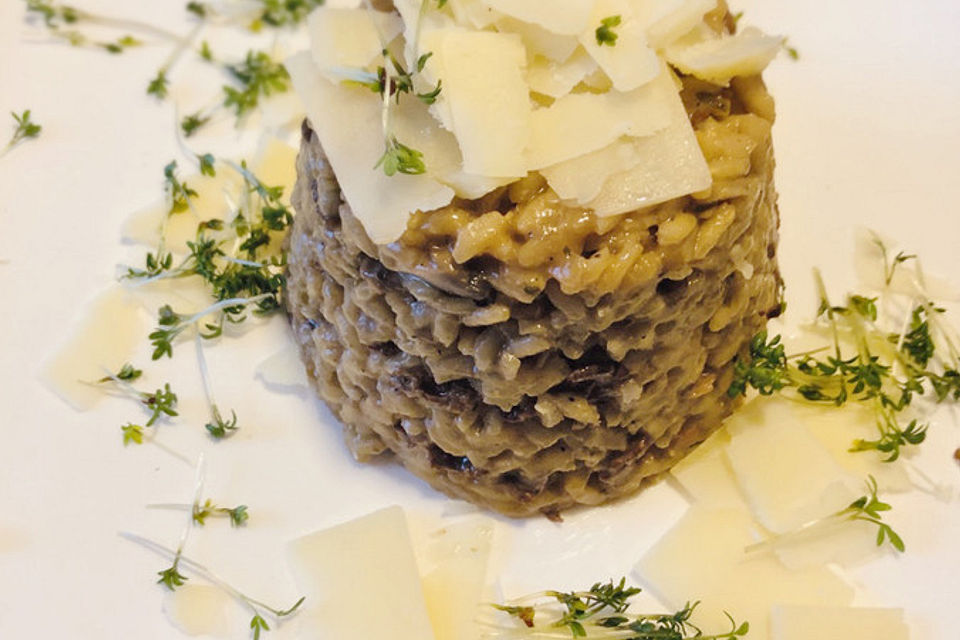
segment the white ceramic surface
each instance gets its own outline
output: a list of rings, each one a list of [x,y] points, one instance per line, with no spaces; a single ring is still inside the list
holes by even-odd
[[[23,24],[23,2],[0,2],[0,138],[6,138],[8,111],[30,108],[44,127],[43,136],[0,158],[0,495],[0,638],[180,638],[161,613],[162,592],[153,579],[164,562],[116,535],[128,529],[174,545],[182,526],[182,517],[143,508],[148,503],[189,501],[193,482],[192,469],[152,447],[122,448],[117,425],[138,414],[128,403],[112,399],[90,413],[76,414],[37,382],[43,359],[61,342],[82,306],[111,283],[116,263],[135,259],[140,251],[120,245],[119,228],[126,215],[160,195],[162,166],[177,155],[171,103],[157,104],[143,93],[146,83],[167,55],[168,46],[153,45],[118,56],[70,48]],[[855,282],[851,256],[855,228],[872,226],[922,254],[928,269],[958,282],[960,129],[960,4],[952,0],[907,3],[888,0],[739,0],[748,22],[789,36],[801,60],[778,59],[766,76],[778,101],[779,119],[775,129],[782,218],[781,265],[788,287],[791,323],[804,320],[813,300],[810,267],[821,266],[838,294]],[[183,344],[177,359],[150,369],[151,382],[170,379],[181,392],[184,420],[163,429],[164,442],[192,455],[206,452],[209,497],[250,506],[250,524],[240,531],[217,522],[192,536],[188,552],[255,596],[284,605],[298,595],[283,561],[285,540],[390,504],[403,504],[418,516],[439,516],[450,503],[393,465],[362,466],[351,460],[329,413],[312,398],[270,393],[254,377],[254,367],[288,339],[279,318],[238,341],[226,341],[207,351],[213,377],[222,403],[236,408],[244,428],[229,442],[214,444],[202,435],[203,406],[191,347]],[[663,484],[624,504],[572,516],[561,526],[543,521],[504,524],[514,540],[502,573],[504,588],[575,587],[624,573],[683,511],[686,502]],[[960,598],[960,508],[916,493],[897,497],[892,520],[910,545],[907,554],[874,562],[849,575],[860,588],[857,604],[906,607],[915,640],[956,639],[955,607]],[[917,461],[932,477],[958,490],[960,470],[949,458],[960,442],[956,417],[942,411]],[[180,0],[149,3],[83,0],[85,8],[143,19],[183,33],[188,27]],[[227,124],[198,143],[224,155],[251,148],[256,135],[235,135]],[[196,75],[180,95],[183,104],[199,104],[220,81],[216,76]],[[293,628],[285,626],[267,637],[292,638]],[[146,343],[136,362],[147,364]]]

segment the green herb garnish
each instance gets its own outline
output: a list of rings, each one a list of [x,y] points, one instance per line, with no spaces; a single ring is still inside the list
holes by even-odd
[[[287,27],[300,24],[314,8],[323,5],[324,0],[259,0],[263,8],[257,20],[272,27]]]
[[[240,87],[224,86],[224,106],[233,109],[237,117],[243,116],[258,106],[260,98],[287,91],[289,87],[289,75],[283,65],[273,60],[267,53],[260,51],[249,51],[243,62],[235,65],[226,65],[226,69],[238,83]]]
[[[623,18],[619,15],[613,15],[605,18],[601,20],[601,25],[595,29],[596,42],[600,46],[606,45],[610,46],[614,46],[618,39],[618,35],[613,28],[620,26]]]
[[[129,423],[121,427],[124,447],[125,446],[132,443],[138,445],[143,444],[144,438],[144,426]]]
[[[272,616],[277,623],[296,613],[305,600],[303,596],[287,609],[274,608],[245,594],[228,583],[207,567],[189,558],[180,551],[171,549],[154,541],[132,533],[122,532],[120,536],[129,541],[144,547],[160,555],[173,559],[171,568],[160,573],[162,577],[161,582],[168,584],[163,578],[169,573],[172,588],[181,585],[187,578],[178,572],[180,567],[217,587],[229,595],[251,612],[253,617],[250,626],[254,634],[253,638],[259,638],[259,633],[270,629],[265,616]]]
[[[689,604],[673,614],[637,614],[628,611],[631,599],[642,591],[638,588],[626,586],[624,578],[618,582],[596,583],[589,590],[577,592],[547,591],[531,605],[493,605],[495,609],[519,620],[524,625],[520,629],[500,627],[509,637],[560,638],[562,629],[572,638],[642,640],[732,640],[746,636],[750,625],[746,622],[738,624],[728,613],[731,629],[719,634],[705,634],[689,621],[698,603]],[[546,618],[545,622],[537,622],[542,618]]]
[[[425,173],[426,169],[422,153],[403,144],[394,137],[389,140],[384,153],[375,166],[375,168],[382,168],[385,174],[391,177],[398,173],[409,175],[419,175]]]
[[[878,488],[876,480],[872,475],[868,477],[867,486],[868,493],[854,501],[848,508],[838,514],[840,517],[867,522],[877,525],[878,531],[876,543],[881,547],[886,540],[899,552],[905,552],[905,545],[902,539],[889,524],[882,522],[882,512],[890,511],[892,507],[887,503],[880,501],[877,494]]]
[[[131,385],[129,381],[139,378],[142,372],[127,364],[118,373],[109,375],[97,381],[97,384],[111,384],[114,390],[121,395],[135,400],[149,412],[150,416],[145,426],[150,427],[163,417],[174,417],[178,415],[176,408],[178,400],[177,396],[171,389],[169,383],[151,393],[138,390]],[[125,431],[125,441],[127,436]]]
[[[131,363],[126,363],[122,365],[121,369],[114,374],[103,377],[97,382],[106,383],[113,381],[115,379],[130,382],[139,378],[142,376],[142,370],[135,368]]]
[[[794,47],[790,45],[788,39],[784,38],[782,46],[784,50],[790,58],[794,61],[798,61],[800,57],[799,51]]]
[[[31,120],[31,110],[25,110],[19,115],[13,111],[11,113],[16,125],[14,132],[11,138],[4,149],[4,153],[25,140],[36,138],[40,135],[43,126],[36,123]]]
[[[751,388],[763,395],[786,393],[808,402],[838,406],[856,403],[873,408],[878,432],[878,438],[855,440],[850,451],[878,451],[888,463],[898,459],[903,447],[920,445],[925,439],[928,425],[916,418],[901,421],[900,417],[913,403],[913,399],[930,391],[937,402],[960,401],[960,350],[942,320],[945,311],[928,300],[915,301],[907,319],[895,324],[904,329],[898,334],[881,329],[879,298],[855,294],[848,295],[844,305],[833,305],[828,298],[822,278],[816,273],[816,282],[820,295],[818,322],[832,335],[832,344],[812,352],[788,356],[779,336],[770,338],[764,330],[751,339],[746,356],[738,359],[728,393],[732,397],[743,395]],[[916,258],[903,252],[890,259],[886,247],[877,242],[884,259],[883,274],[887,286],[892,282],[898,266]],[[844,344],[852,344],[852,353],[843,348]]]
[[[129,35],[120,37],[116,40],[111,42],[99,43],[100,46],[110,53],[117,54],[123,53],[127,49],[142,46],[143,42]]]
[[[191,199],[197,197],[197,192],[191,188],[185,183],[180,181],[176,174],[177,166],[177,161],[172,161],[164,167],[165,190],[169,203],[169,214],[180,213],[187,211],[190,207]]]
[[[191,137],[198,129],[202,127],[210,121],[211,116],[207,115],[203,115],[199,112],[185,116],[181,121],[180,126],[185,137]]]
[[[208,13],[208,7],[204,3],[193,1],[186,3],[186,10],[194,15],[198,17],[203,18],[207,17]]]
[[[163,236],[156,252],[147,252],[144,269],[128,267],[124,277],[130,279],[176,278],[198,276],[205,282],[214,301],[209,307],[193,314],[177,313],[169,304],[160,307],[157,318],[158,326],[149,336],[154,347],[153,358],[172,357],[174,340],[188,329],[195,328],[203,339],[212,339],[222,335],[225,322],[235,324],[245,321],[248,309],[259,315],[268,314],[281,309],[280,296],[283,288],[285,257],[275,241],[293,222],[293,214],[283,200],[283,188],[263,184],[244,164],[226,163],[243,177],[246,194],[228,226],[218,219],[199,222],[195,239],[186,243],[189,253],[179,265],[174,266],[172,254],[165,250]],[[186,210],[197,193],[177,177],[175,161],[164,168],[166,190],[169,203],[169,215]],[[231,420],[224,420],[219,411],[213,410],[213,419],[208,428],[212,435],[221,436],[236,427],[235,415]],[[196,156],[201,172],[207,175],[215,175],[215,158],[210,154]]]
[[[191,505],[177,504],[159,504],[149,505],[150,508],[186,511],[190,511],[192,523],[199,526],[205,526],[208,518],[228,518],[233,527],[244,526],[249,518],[247,505],[241,505],[231,508],[218,506],[212,500],[208,499],[201,503],[197,502]]]
[[[152,95],[161,100],[167,97],[169,86],[169,80],[167,76],[167,70],[162,67],[148,84],[146,91],[147,95]]]
[[[795,530],[777,535],[765,541],[748,546],[744,551],[751,553],[773,550],[784,545],[804,541],[830,531],[839,523],[861,521],[872,523],[878,527],[876,542],[878,547],[887,542],[897,551],[905,552],[905,545],[900,535],[887,523],[883,522],[883,513],[891,510],[893,506],[878,499],[878,487],[876,479],[870,474],[866,483],[867,493],[853,502],[847,507],[824,518],[815,521]]]
[[[178,572],[178,562],[175,560],[173,564],[169,568],[159,571],[158,574],[160,577],[157,581],[158,584],[162,584],[172,591],[183,584],[189,579]]]

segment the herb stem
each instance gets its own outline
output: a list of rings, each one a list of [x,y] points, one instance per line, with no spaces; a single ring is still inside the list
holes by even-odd
[[[224,261],[243,266],[247,266],[257,268],[263,268],[271,266],[269,263],[259,262],[247,260],[242,259],[231,256],[223,256]]]
[[[770,552],[784,545],[799,543],[822,536],[827,535],[842,528],[850,520],[841,511],[824,518],[807,523],[797,529],[774,536],[766,540],[754,543],[744,547],[744,553],[750,555]]]
[[[191,29],[187,36],[177,38],[178,45],[173,49],[159,69],[157,75],[148,87],[147,94],[153,94],[162,100],[167,94],[167,87],[169,82],[168,74],[171,70],[183,56],[184,53],[192,47],[194,42],[205,26],[205,22],[200,22]]]
[[[172,41],[181,42],[185,41],[184,37],[160,27],[147,23],[130,19],[122,19],[105,16],[78,9],[76,13],[78,21],[82,21],[102,26],[124,30],[134,30],[138,31]]]
[[[875,478],[871,474],[866,482],[867,494],[857,499],[847,507],[833,514],[806,524],[795,530],[776,535],[767,540],[749,545],[744,548],[746,554],[771,551],[785,544],[796,543],[831,532],[848,522],[863,521],[878,526],[876,545],[881,547],[885,541],[889,541],[890,545],[899,552],[906,550],[903,541],[890,525],[884,522],[882,514],[893,509],[890,505],[880,500],[878,496],[878,486]]]
[[[216,412],[216,404],[210,380],[209,372],[202,344],[202,340],[200,332],[195,332],[195,348],[199,370],[201,375],[201,379],[205,397],[209,409],[212,413]]]
[[[272,607],[259,600],[248,596],[232,586],[210,569],[180,552],[179,561],[184,567],[225,592],[253,612],[265,611],[279,619],[290,615],[296,611],[306,598],[300,598],[295,605],[288,609],[284,610]],[[176,551],[148,538],[129,532],[119,532],[120,537],[136,544],[167,558],[173,558],[177,556]]]
[[[251,297],[241,298],[232,298],[219,301],[183,320],[180,324],[184,326],[194,325],[200,320],[205,317],[223,309],[236,306],[243,306],[256,303],[262,300],[272,297],[275,294],[266,293]]]
[[[184,528],[181,535],[174,558],[174,567],[176,567],[185,549],[193,524],[193,512],[199,506],[205,481],[206,466],[204,454],[200,453],[196,465],[195,481],[192,506],[190,510],[190,515]]]
[[[151,434],[148,438],[148,441],[168,454],[180,460],[189,466],[193,467],[194,462],[188,457],[156,439],[155,432],[151,432]]]

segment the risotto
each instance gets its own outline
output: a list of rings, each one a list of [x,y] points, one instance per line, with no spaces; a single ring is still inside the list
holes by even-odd
[[[305,122],[294,197],[297,216],[289,241],[287,303],[290,320],[316,391],[341,421],[349,448],[360,461],[387,454],[439,490],[511,516],[542,514],[552,517],[575,505],[595,505],[633,492],[670,467],[718,427],[736,404],[727,394],[736,355],[780,308],[780,280],[776,263],[778,218],[771,139],[773,104],[759,76],[737,77],[726,87],[681,75],[683,102],[713,179],[710,189],[606,218],[562,200],[538,171],[475,199],[456,198],[447,206],[412,214],[401,237],[387,244],[375,244],[351,210],[311,122]],[[728,16],[722,6],[707,17],[720,27]]]

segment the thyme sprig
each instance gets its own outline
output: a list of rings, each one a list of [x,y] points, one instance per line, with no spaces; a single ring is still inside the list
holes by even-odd
[[[407,175],[419,175],[425,173],[426,169],[421,152],[399,141],[393,132],[392,120],[394,100],[398,105],[402,94],[411,93],[426,104],[433,104],[437,99],[442,89],[442,80],[430,91],[423,93],[415,93],[413,73],[407,71],[401,63],[385,48],[383,52],[385,63],[378,68],[376,83],[372,88],[382,96],[382,124],[385,140],[385,151],[374,167],[382,169],[386,175],[391,177],[399,173]],[[416,66],[417,72],[421,72],[433,53],[426,53],[419,57]],[[425,1],[421,7],[428,6]]]
[[[229,64],[224,67],[239,86],[224,85],[222,89],[224,94],[223,106],[232,110],[238,118],[247,114],[259,106],[261,98],[288,91],[290,87],[290,76],[282,64],[274,60],[265,51],[247,51],[245,59],[237,64]]]
[[[425,173],[426,169],[422,153],[405,145],[393,137],[388,142],[384,153],[375,166],[382,169],[386,175],[391,177],[398,173],[409,175],[419,175]]]
[[[162,584],[172,591],[183,585],[188,578],[179,571],[187,541],[194,521],[192,508],[191,513],[186,525],[181,534],[176,550],[171,553],[172,559],[171,566],[156,573],[161,577],[156,582]],[[197,462],[196,469],[195,484],[192,504],[194,508],[199,504],[204,482],[205,472],[205,460],[202,453]]]
[[[84,24],[93,24],[156,37],[174,43],[173,50],[146,84],[146,94],[162,101],[170,95],[172,69],[194,45],[201,30],[216,17],[236,26],[238,18],[217,15],[213,5],[191,1],[185,6],[188,12],[200,19],[189,33],[182,36],[143,22],[102,16],[75,7],[46,0],[27,0],[27,15],[39,17],[50,34],[66,41],[73,46],[88,46],[102,49],[112,54],[120,54],[131,48],[143,45],[143,41],[128,32],[112,40],[102,41],[91,38],[77,28]],[[223,63],[215,60],[208,44],[205,40],[198,49],[201,59],[220,67],[234,83],[222,86],[217,107],[187,116],[181,124],[185,135],[191,135],[211,120],[213,110],[223,108],[232,112],[239,119],[259,106],[262,98],[290,90],[290,81],[286,69],[266,52],[250,50],[238,63]],[[312,9],[322,4],[322,0],[259,0],[259,5],[246,20],[246,25],[258,32],[264,25],[279,29],[301,24]]]
[[[228,518],[232,527],[237,527],[245,526],[249,518],[248,507],[242,504],[235,507],[223,507],[216,504],[211,499],[206,499],[203,503],[185,504],[150,504],[147,508],[186,511],[192,512],[192,522],[198,526],[205,526],[207,518]]]
[[[146,93],[155,97],[160,100],[165,99],[168,95],[170,82],[167,75],[168,69],[164,68],[160,68],[152,79],[148,83]]]
[[[878,498],[878,485],[876,480],[871,474],[866,481],[867,493],[852,502],[849,506],[826,517],[807,524],[795,530],[777,535],[767,540],[747,546],[744,552],[753,553],[770,551],[788,544],[799,542],[823,535],[837,527],[849,522],[864,521],[877,526],[876,544],[879,548],[886,542],[899,552],[905,552],[905,543],[899,534],[887,523],[883,521],[883,513],[890,511],[892,506]]]
[[[179,42],[183,39],[176,34],[149,23],[133,20],[100,15],[74,6],[48,0],[26,0],[27,16],[38,16],[47,28],[55,34],[66,26],[72,28],[76,25],[84,23],[128,31],[133,31],[167,40]]]
[[[831,304],[819,272],[814,273],[820,300],[816,321],[832,335],[831,345],[816,351],[788,357],[780,336],[769,337],[766,331],[759,332],[751,341],[745,355],[737,360],[728,393],[732,397],[743,395],[751,388],[764,396],[782,392],[808,402],[838,406],[856,403],[873,408],[878,438],[854,440],[850,451],[876,451],[888,462],[898,460],[903,448],[924,443],[929,425],[918,418],[900,419],[914,404],[915,398],[930,393],[936,402],[960,401],[960,353],[949,329],[941,320],[946,311],[927,299],[914,300],[906,320],[897,323],[903,329],[897,333],[881,328],[879,298],[856,294],[848,295],[844,305]],[[880,243],[884,260],[883,275],[887,286],[891,283],[898,267],[917,257],[901,253],[890,259],[887,248]],[[853,353],[844,350],[844,344],[852,345]],[[827,356],[817,357],[823,351],[829,351]]]
[[[274,311],[275,293],[266,293],[256,296],[221,300],[196,313],[188,315],[175,312],[170,305],[163,305],[158,312],[158,327],[148,336],[154,348],[152,359],[157,360],[165,356],[173,357],[173,342],[187,329],[196,328],[203,339],[212,339],[222,335],[224,321],[239,323],[245,321],[248,307],[255,306],[255,312]],[[216,321],[204,323],[203,327],[199,326],[200,321],[211,315],[217,316]]]
[[[244,180],[242,202],[229,223],[219,218],[199,222],[194,240],[187,242],[188,255],[175,267],[172,254],[166,250],[163,232],[157,250],[146,254],[144,268],[127,267],[124,278],[144,282],[165,278],[199,277],[207,286],[214,303],[194,314],[177,313],[169,304],[159,308],[157,318],[158,325],[149,336],[154,348],[152,358],[172,357],[174,341],[189,328],[196,328],[203,339],[213,339],[222,335],[225,323],[236,324],[246,321],[248,310],[259,316],[280,310],[284,278],[285,253],[277,249],[276,239],[292,224],[293,215],[283,198],[283,187],[266,185],[250,171],[245,163],[224,162],[226,166],[237,172]],[[191,207],[197,193],[177,177],[175,161],[164,168],[167,197],[169,204],[167,217]],[[212,435],[219,437],[236,428],[236,418],[226,419],[215,404],[211,403],[212,422],[207,427]],[[215,173],[213,155],[197,155],[201,170],[209,175]]]
[[[109,374],[97,381],[97,384],[110,384],[117,393],[135,400],[151,414],[144,426],[150,427],[163,417],[174,417],[178,415],[176,408],[178,399],[176,394],[172,390],[169,383],[165,383],[163,387],[158,389],[152,393],[138,390],[129,383],[139,378],[142,373],[127,362],[118,372]],[[127,439],[127,430],[124,430],[125,440]],[[130,429],[132,434],[137,430]],[[135,442],[140,443],[135,438]]]
[[[177,37],[177,44],[147,86],[146,93],[153,96],[159,100],[164,100],[169,92],[169,75],[173,68],[183,57],[186,52],[191,49],[203,26],[203,23],[197,25],[183,38]]]
[[[214,439],[221,440],[238,430],[236,413],[231,410],[231,417],[228,421],[224,419],[214,397],[201,337],[198,331],[195,338],[196,353],[207,403],[211,414],[211,421],[205,424],[205,429]]]
[[[261,7],[257,16],[250,25],[251,30],[258,31],[265,25],[277,28],[294,26],[303,22],[308,14],[315,8],[323,4],[325,0],[259,0]]]
[[[618,582],[597,583],[585,591],[567,592],[547,591],[542,594],[523,599],[517,604],[502,605],[494,603],[493,608],[521,621],[522,627],[495,627],[496,637],[557,638],[560,630],[568,632],[570,638],[641,640],[732,640],[746,636],[749,631],[749,622],[738,623],[727,613],[731,626],[728,631],[717,634],[706,634],[690,622],[698,603],[690,603],[673,614],[637,614],[629,611],[631,599],[642,591],[638,588],[627,586],[624,578]],[[542,618],[546,618],[546,622],[537,622]]]
[[[890,525],[882,521],[882,513],[892,509],[891,505],[879,500],[877,480],[870,474],[867,483],[867,494],[854,501],[843,511],[839,515],[848,519],[868,522],[877,526],[878,530],[876,542],[878,546],[882,546],[886,540],[899,552],[905,552],[905,545],[902,539]]]
[[[278,623],[295,614],[305,601],[305,597],[299,598],[293,605],[286,609],[275,608],[249,596],[232,586],[207,567],[179,552],[147,538],[128,532],[122,532],[118,534],[123,538],[162,556],[172,559],[190,573],[221,589],[249,610],[252,614],[250,625],[254,639],[260,638],[261,632],[271,630],[265,617],[270,616]]]
[[[185,10],[194,16],[203,20],[212,19],[225,20],[232,24],[238,25],[242,24],[252,31],[257,32],[261,31],[265,26],[273,28],[288,28],[301,24],[312,10],[317,7],[323,5],[324,0],[257,0],[251,3],[251,10],[247,12],[239,19],[236,14],[225,15],[218,13],[216,5],[203,2],[191,1],[186,3]]]
[[[385,35],[380,32],[382,62],[373,73],[355,69],[343,83],[366,87],[381,97],[382,110],[381,121],[384,138],[384,153],[373,167],[383,169],[386,175],[391,177],[399,173],[407,175],[419,175],[427,172],[422,153],[397,139],[392,126],[394,105],[399,105],[402,96],[408,93],[428,105],[435,104],[442,91],[442,80],[428,90],[419,92],[415,89],[417,75],[421,74],[432,56],[433,52],[426,52],[418,56],[413,68],[409,70],[388,48]],[[420,30],[424,17],[431,6],[430,2],[425,1],[421,4],[417,28],[411,45],[414,52],[419,52]],[[442,9],[447,1],[437,1],[436,9]]]
[[[169,214],[185,212],[190,208],[192,199],[197,197],[197,192],[191,188],[185,183],[180,181],[176,173],[178,163],[174,160],[167,164],[164,168],[164,176],[165,182],[164,186],[167,199],[170,203]]]
[[[20,114],[10,112],[16,124],[14,132],[4,149],[2,155],[9,151],[17,145],[26,140],[37,138],[40,134],[43,126],[31,120],[31,110],[27,109]]]
[[[120,426],[123,445],[141,445],[148,442],[189,465],[193,463],[186,456],[156,440],[156,432],[160,419],[178,416],[176,407],[178,399],[168,384],[152,393],[137,390],[131,383],[142,377],[143,371],[126,362],[120,369],[114,372],[106,371],[107,375],[89,384],[135,400],[151,414],[148,421],[142,424],[128,422]]]

